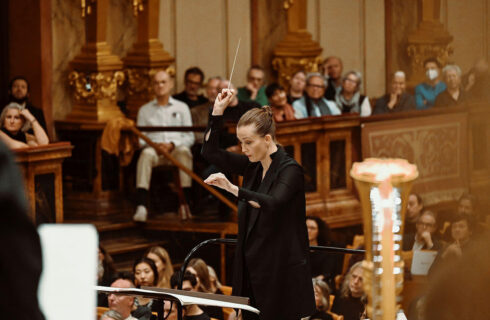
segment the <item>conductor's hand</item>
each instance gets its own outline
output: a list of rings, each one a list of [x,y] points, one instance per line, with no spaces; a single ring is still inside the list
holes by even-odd
[[[220,188],[229,192],[236,196],[238,196],[238,187],[232,184],[226,177],[223,173],[214,173],[216,174],[211,174],[204,182],[207,184]]]
[[[223,115],[224,111],[231,102],[232,101],[235,94],[234,90],[232,89],[223,89],[218,95],[215,101],[213,109],[212,115]]]

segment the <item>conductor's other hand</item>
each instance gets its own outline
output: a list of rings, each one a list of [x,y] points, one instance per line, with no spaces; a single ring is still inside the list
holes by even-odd
[[[223,115],[224,111],[231,102],[232,101],[234,96],[235,96],[235,91],[232,89],[223,89],[218,95],[215,101],[213,109],[212,115]]]
[[[235,195],[236,197],[238,194],[238,187],[232,184],[226,177],[223,173],[214,173],[216,174],[211,174],[204,182],[207,184],[218,187],[231,193]]]

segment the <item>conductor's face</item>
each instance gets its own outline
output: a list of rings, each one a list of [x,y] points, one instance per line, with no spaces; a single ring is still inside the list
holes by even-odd
[[[254,125],[247,125],[245,126],[241,126],[237,128],[237,136],[241,144],[242,152],[248,157],[249,161],[254,162],[260,161],[265,159],[273,141],[270,135],[261,136],[256,133],[256,129]]]
[[[155,94],[157,98],[167,96],[169,96],[171,91],[173,88],[173,81],[171,77],[164,71],[160,71],[155,74],[153,81],[153,89]]]

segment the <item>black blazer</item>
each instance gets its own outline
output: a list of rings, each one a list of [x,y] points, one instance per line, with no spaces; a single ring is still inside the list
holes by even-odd
[[[272,162],[270,167],[256,192],[250,190],[254,182],[262,177],[262,166],[260,162],[250,162],[246,156],[227,152],[219,148],[219,137],[223,121],[222,116],[211,116],[206,134],[211,130],[209,138],[203,145],[202,154],[209,162],[216,165],[222,170],[229,173],[243,175],[243,187],[238,190],[238,242],[235,256],[233,282],[233,295],[240,295],[243,291],[244,264],[246,264],[257,308],[261,311],[260,319],[298,319],[315,313],[315,301],[310,271],[309,248],[305,218],[305,202],[304,179],[302,167],[281,148],[271,156]],[[248,204],[249,199],[258,202],[261,207],[257,209]]]

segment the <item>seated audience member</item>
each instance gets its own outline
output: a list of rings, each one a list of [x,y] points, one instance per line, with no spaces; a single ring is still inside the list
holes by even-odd
[[[116,273],[116,271],[112,257],[108,254],[106,250],[99,244],[98,255],[98,268],[97,272],[98,278],[97,285],[102,286],[110,286],[113,278]],[[107,298],[106,294],[102,293],[98,293],[97,298],[97,306],[107,306]]]
[[[293,74],[289,83],[290,85],[289,92],[287,96],[287,101],[290,105],[295,101],[299,99],[303,96],[306,83],[306,74],[304,71],[300,70]]]
[[[185,89],[181,92],[172,96],[174,98],[183,102],[187,104],[189,108],[192,108],[199,105],[206,103],[208,99],[198,93],[201,88],[204,80],[204,74],[200,68],[196,67],[191,67],[185,71],[184,79]]]
[[[474,240],[466,247],[460,260],[452,264],[441,265],[441,267],[435,275],[427,291],[427,295],[424,302],[425,307],[423,310],[424,320],[449,320],[460,319],[483,320],[489,319],[490,311],[490,304],[488,300],[488,290],[490,282],[490,235],[488,234],[479,239]]]
[[[441,250],[435,259],[431,267],[430,272],[432,273],[433,270],[439,270],[440,265],[444,264],[451,263],[460,259],[467,246],[470,242],[472,236],[473,230],[473,221],[470,217],[466,215],[459,214],[452,218],[450,229],[451,231],[451,243]]]
[[[426,73],[427,82],[421,83],[415,87],[415,97],[416,105],[417,109],[421,110],[430,108],[433,106],[438,95],[446,89],[446,84],[440,80],[440,70],[441,66],[437,59],[433,58],[429,58],[424,61],[424,66]]]
[[[294,110],[288,102],[285,90],[283,87],[276,83],[274,83],[267,86],[266,91],[267,98],[273,112],[275,122],[280,122],[292,120],[295,120],[294,114]]]
[[[139,109],[137,117],[137,126],[192,126],[190,111],[186,104],[171,97],[170,93],[173,87],[173,79],[164,71],[160,71],[155,74],[153,81],[153,88],[156,98],[143,106]],[[140,144],[143,148],[137,163],[136,184],[138,194],[137,207],[133,220],[142,222],[146,221],[148,213],[147,208],[149,186],[153,167],[171,163],[163,155],[159,155],[155,149],[146,145],[146,143],[140,138]],[[156,132],[147,132],[146,136],[173,156],[178,161],[191,170],[192,170],[192,155],[190,149],[194,142],[194,135],[192,131],[179,132],[160,131]],[[190,176],[180,170],[179,174],[181,185],[184,189],[184,193],[189,199],[192,180]]]
[[[337,93],[335,97],[335,101],[337,106],[342,114],[353,113],[359,113],[363,117],[371,115],[371,108],[368,97],[360,93],[361,85],[362,81],[362,77],[360,73],[356,71],[349,71],[343,76],[342,81],[342,85],[341,89]]]
[[[407,251],[414,250],[438,250],[442,247],[440,243],[434,236],[434,234],[437,229],[436,216],[432,211],[426,210],[419,217],[416,224],[416,232],[414,233],[404,235],[403,240],[403,250]]]
[[[49,139],[46,133],[39,123],[39,121],[32,115],[28,109],[24,108],[17,103],[12,102],[5,106],[0,115],[0,138],[9,148],[14,149],[35,146],[46,145],[49,143]],[[33,135],[26,132],[32,127],[34,131]]]
[[[195,291],[207,293],[213,293],[210,276],[207,265],[203,259],[195,258],[190,260],[186,271],[194,275],[196,278],[197,283],[194,287]],[[224,318],[223,312],[222,308],[218,307],[210,306],[199,306],[203,311],[212,318],[223,320]],[[219,290],[214,293],[222,294],[221,290]]]
[[[319,73],[308,73],[306,80],[306,87],[304,96],[293,103],[293,107],[295,111],[295,118],[300,119],[310,117],[318,117],[328,115],[340,115],[340,112],[333,101],[327,100],[324,96],[325,90],[327,86],[327,80]]]
[[[463,215],[468,217],[474,223],[473,228],[474,234],[479,234],[483,231],[481,227],[478,223],[483,219],[478,213],[477,202],[477,197],[471,194],[465,193],[461,195],[458,201],[458,205],[456,209],[456,212],[449,216],[449,221],[452,221],[454,215]],[[443,239],[447,241],[451,241],[451,229],[447,228],[443,235]]]
[[[120,313],[114,310],[109,310],[103,314],[100,318],[100,320],[124,320]]]
[[[184,307],[184,315],[183,320],[210,320],[210,317],[206,313],[200,306],[196,305],[189,305]],[[189,272],[185,272],[184,274],[182,286],[182,290],[189,291],[198,292],[197,288],[198,284],[197,280],[195,275]]]
[[[139,320],[132,316],[131,312],[133,308],[135,298],[131,296],[116,294],[112,293],[108,295],[108,299],[109,309],[117,312],[121,315],[123,319],[128,320]],[[134,284],[128,279],[119,278],[112,283],[110,287],[119,288],[134,288]]]
[[[335,97],[337,93],[341,90],[342,86],[342,79],[343,65],[342,61],[339,57],[332,56],[325,58],[323,65],[323,75],[328,78],[328,84],[327,88],[325,92],[325,97],[326,99],[335,101]]]
[[[211,266],[207,265],[208,270],[209,274],[210,282],[210,289],[211,293],[219,294],[223,294],[223,292],[221,290],[222,285],[219,280],[217,276],[216,271]]]
[[[173,303],[170,301],[166,300],[162,303],[164,303],[164,319],[167,320],[178,320],[178,314],[177,307],[175,302]]]
[[[328,312],[330,304],[330,291],[329,287],[325,281],[316,278],[312,278],[313,283],[314,293],[316,306],[316,310],[317,310],[314,314],[309,317],[309,320],[318,320],[316,319],[325,320],[333,320],[332,316]]]
[[[342,256],[332,255],[322,251],[310,250],[310,258],[311,276],[325,281],[331,288],[335,288],[335,276],[341,273]],[[307,216],[306,221],[309,243],[310,246],[326,246],[334,244],[329,240],[330,232],[329,227],[321,218],[314,216]]]
[[[161,288],[170,288],[170,278],[174,271],[170,257],[167,251],[163,248],[159,246],[150,247],[146,252],[144,256],[154,261],[155,265],[156,265],[159,276],[157,287]]]
[[[245,87],[238,88],[237,96],[238,100],[246,102],[251,101],[257,102],[262,106],[267,105],[267,97],[265,94],[264,80],[265,76],[264,69],[256,64],[250,68],[247,74],[247,83]]]
[[[404,235],[410,234],[414,234],[417,230],[416,229],[416,224],[420,215],[424,209],[422,198],[417,194],[413,193],[408,196],[407,207],[405,216],[404,229]]]
[[[434,107],[449,107],[457,105],[463,103],[467,100],[465,91],[461,88],[461,69],[457,65],[451,64],[447,64],[443,69],[443,73],[447,88],[437,96]]]
[[[406,77],[404,71],[398,71],[393,74],[392,79],[390,92],[382,97],[377,99],[374,107],[373,114],[380,114],[387,113],[408,111],[416,109],[414,97],[406,92]]]
[[[144,257],[136,260],[133,266],[133,270],[135,286],[138,288],[145,286],[153,287],[157,286],[159,278],[157,268],[155,264],[151,259]],[[133,316],[139,319],[146,319],[155,318],[151,314],[151,312],[161,312],[163,307],[160,301],[149,298],[139,296],[135,298],[134,304],[136,308],[132,313]]]
[[[463,77],[463,81],[464,89],[467,93],[469,99],[473,101],[484,101],[490,99],[490,72],[488,62],[483,58],[479,58],[475,63],[474,67]]]
[[[205,89],[207,98],[206,102],[191,109],[192,122],[194,126],[202,126],[206,127],[208,122],[208,118],[210,111],[219,92],[219,88],[221,80],[221,77],[213,77],[208,79]],[[195,139],[196,143],[202,144],[203,140],[204,132],[195,132]]]
[[[39,122],[44,131],[47,131],[47,129],[44,115],[43,110],[32,105],[29,99],[29,93],[30,87],[27,79],[21,76],[18,76],[13,78],[10,82],[9,91],[9,98],[8,103],[13,102],[17,103],[28,110]],[[29,133],[33,133],[32,129]]]
[[[364,299],[363,299],[365,295],[363,285],[363,275],[362,262],[358,262],[352,266],[347,274],[341,288],[341,292],[335,297],[331,312],[341,315],[343,315],[345,320],[358,320],[363,313],[365,308]]]

